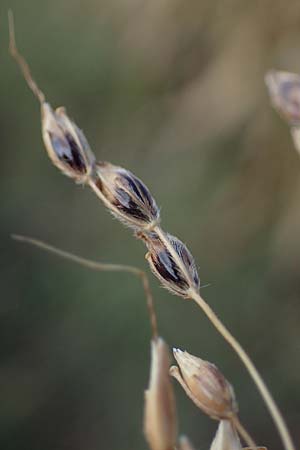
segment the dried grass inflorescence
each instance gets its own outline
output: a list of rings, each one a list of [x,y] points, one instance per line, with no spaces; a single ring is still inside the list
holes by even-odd
[[[112,164],[108,162],[99,162],[96,166],[96,172],[97,176],[95,180],[91,180],[91,186],[97,195],[103,200],[105,204],[113,214],[117,218],[127,225],[137,230],[152,230],[159,222],[160,215],[159,210],[155,201],[149,190],[141,180],[129,171],[121,167]]]
[[[238,409],[233,389],[231,385],[225,378],[218,368],[213,364],[198,357],[192,355],[185,351],[184,352],[178,349],[173,349],[174,356],[178,364],[179,368],[173,365],[170,370],[171,375],[181,384],[187,394],[199,408],[203,410],[208,415],[213,418],[218,420],[227,419],[231,420],[237,413]]]
[[[242,446],[236,431],[234,427],[230,422],[226,420],[222,420],[219,424],[215,437],[209,450],[242,450]]]
[[[154,275],[160,280],[163,286],[173,293],[188,299],[190,290],[194,290],[198,291],[200,287],[200,282],[195,263],[191,254],[185,245],[177,238],[167,233],[165,235],[169,245],[168,247],[165,240],[163,241],[157,233],[153,232],[148,234],[143,233],[138,236],[145,241],[148,251],[146,258]]]
[[[194,259],[185,245],[177,238],[163,231],[160,226],[160,214],[156,203],[149,190],[141,180],[127,170],[107,162],[97,162],[83,133],[69,117],[62,106],[54,111],[46,101],[43,93],[32,78],[29,67],[16,47],[12,15],[10,15],[10,49],[12,56],[16,59],[29,86],[40,102],[42,115],[42,133],[47,152],[54,165],[76,182],[89,185],[96,194],[116,217],[134,230],[137,237],[144,241],[148,249],[147,259],[153,272],[167,289],[179,296],[192,299],[199,305],[211,322],[241,359],[259,390],[272,416],[280,434],[286,450],[296,450],[283,418],[276,404],[256,368],[247,354],[199,293],[200,283]],[[171,368],[171,373],[181,384],[190,398],[205,412],[212,417],[221,420],[217,434],[212,446],[212,450],[241,450],[236,430],[252,448],[256,445],[237,419],[237,408],[232,387],[214,365],[177,349],[174,354],[179,366]],[[169,374],[169,356],[167,346],[161,338],[152,340],[152,358],[149,388],[146,392],[145,401],[145,418],[144,427],[147,440],[152,450],[173,450],[176,444],[177,426],[175,404]],[[295,140],[299,132],[300,119],[299,110],[299,80],[294,74],[270,73],[266,79],[274,105],[289,122]],[[125,270],[142,277],[147,296],[154,337],[157,337],[157,324],[148,283],[142,272],[135,268],[127,267]],[[55,252],[81,263],[95,268],[95,264],[55,249]],[[179,444],[182,450],[193,448],[187,440],[181,440]],[[109,266],[102,265],[100,270],[116,270]],[[125,266],[118,266],[117,270],[124,270]]]
[[[88,142],[83,133],[68,116],[64,107],[59,107],[54,112],[48,103],[43,102],[41,106],[42,126],[42,133],[45,146],[49,156],[54,165],[60,169],[65,175],[72,178],[76,182],[82,184],[86,183],[92,175],[95,169],[95,157],[89,146]]]
[[[177,438],[177,421],[175,400],[171,380],[169,375],[170,357],[168,347],[161,337],[151,341],[151,365],[149,385],[145,393],[144,429],[145,435],[151,450],[172,450],[175,446]]]
[[[13,17],[11,12],[9,12],[9,21],[10,41],[9,48],[11,53],[21,68],[23,75],[28,85],[40,103],[41,109],[41,115],[42,135],[47,152],[53,164],[57,167],[67,176],[72,178],[76,183],[86,183],[93,173],[95,165],[95,158],[83,133],[77,126],[68,116],[64,107],[59,107],[54,111],[51,106],[46,100],[45,96],[32,77],[28,64],[18,50],[15,38]]]

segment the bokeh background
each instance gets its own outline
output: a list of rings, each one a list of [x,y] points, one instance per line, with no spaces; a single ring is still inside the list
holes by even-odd
[[[65,105],[70,115],[85,132],[98,158],[126,166],[146,182],[161,207],[164,228],[187,243],[198,264],[202,284],[211,283],[202,293],[254,359],[281,408],[298,445],[300,441],[300,382],[300,161],[285,125],[270,107],[263,74],[271,67],[300,72],[300,5],[298,1],[270,0],[97,0],[73,1],[1,0],[0,88],[1,170],[1,294],[0,447],[6,450],[46,450],[147,449],[142,433],[143,393],[149,379],[150,333],[143,291],[139,280],[125,274],[95,273],[10,239],[10,232],[30,235],[86,257],[108,262],[131,264],[147,270],[144,246],[112,218],[89,189],[76,186],[50,164],[41,141],[39,107],[7,51],[7,8],[14,9],[18,45],[30,64],[34,75],[53,106]],[[194,304],[169,295],[150,274],[159,319],[160,333],[170,345],[183,348],[217,364],[234,386],[240,406],[241,418],[258,443],[274,450],[282,448],[278,434],[254,386],[240,362]],[[217,425],[205,416],[188,400],[180,387],[175,385],[180,431],[189,435],[197,449],[208,449]]]

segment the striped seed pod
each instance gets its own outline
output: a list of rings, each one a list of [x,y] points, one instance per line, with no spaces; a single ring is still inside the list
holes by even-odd
[[[33,78],[28,64],[25,59],[19,51],[17,47],[15,36],[13,16],[11,10],[9,13],[9,33],[10,37],[9,44],[9,49],[12,56],[16,61],[20,68],[24,78],[33,93],[40,103],[41,109],[42,133],[45,146],[49,156],[55,166],[59,168],[64,174],[72,178],[79,183],[85,183],[93,173],[95,164],[95,158],[82,131],[76,125],[67,115],[65,108],[61,107],[53,111],[49,103],[46,102],[45,96]]]
[[[98,196],[102,199],[114,216],[123,222],[128,226],[138,230],[150,230],[156,226],[159,222],[160,214],[156,203],[150,192],[143,182],[129,171],[123,168],[107,162],[102,162],[96,164],[96,169],[97,177],[90,185]]]
[[[300,76],[297,74],[281,71],[270,70],[265,77],[265,82],[269,91],[270,96],[273,107],[277,110],[290,126],[300,126]]]
[[[69,117],[63,107],[58,108],[54,111],[48,103],[44,102],[41,104],[42,126],[42,130],[43,140],[48,154],[53,164],[57,167],[67,176],[72,178],[78,183],[85,183],[94,171],[95,163],[95,158],[83,133]]]
[[[179,382],[184,389],[186,393],[201,410],[211,417],[218,420],[226,419],[230,420],[234,416],[236,416],[238,409],[233,389],[230,384],[215,365],[178,349],[173,349],[174,356],[178,364],[179,368],[173,365],[170,370],[171,375]]]
[[[189,290],[199,290],[200,282],[195,263],[191,254],[187,248],[180,240],[173,236],[166,233],[165,236],[169,244],[169,249],[166,245],[155,232],[150,233],[140,233],[138,236],[145,241],[149,251],[146,255],[146,259],[148,260],[151,269],[154,274],[161,282],[163,286],[176,295],[178,295],[186,298],[189,297]]]

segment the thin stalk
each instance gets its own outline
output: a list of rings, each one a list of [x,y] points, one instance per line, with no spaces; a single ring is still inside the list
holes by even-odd
[[[90,177],[87,182],[90,187],[94,192],[97,196],[104,204],[109,210],[111,209],[111,205],[110,204],[107,200],[105,196],[103,195],[101,191],[98,187],[93,177]]]
[[[225,326],[212,309],[197,291],[190,289],[189,294],[189,298],[195,301],[218,331],[228,343],[242,361],[249,374],[253,380],[263,399],[275,424],[281,438],[285,450],[296,450],[296,449],[289,431],[282,414],[265,383],[249,356],[237,340]],[[182,271],[186,274],[186,270],[176,252],[170,243],[165,233],[160,227],[156,227],[155,230],[161,240],[165,245],[171,255]],[[189,280],[189,276],[187,273],[187,277]]]
[[[256,443],[255,443],[250,435],[243,425],[241,423],[237,415],[236,415],[232,418],[231,422],[234,427],[237,431],[238,433],[249,447],[255,450],[257,447]]]
[[[32,77],[31,72],[29,66],[23,56],[19,52],[16,43],[14,24],[14,19],[13,14],[10,9],[8,13],[9,35],[9,50],[11,55],[16,61],[20,67],[24,78],[32,92],[42,105],[45,101],[45,97],[43,92],[39,88],[37,84]]]
[[[30,237],[14,234],[11,237],[15,240],[33,245],[49,252],[57,255],[62,258],[67,259],[90,269],[98,271],[102,271],[125,272],[133,274],[141,279],[146,298],[149,317],[153,339],[158,338],[158,331],[157,318],[154,306],[154,302],[148,278],[145,272],[140,269],[133,266],[102,263],[84,258],[57,248],[42,241]]]
[[[284,419],[270,392],[254,364],[246,352],[221,321],[215,313],[198,292],[191,291],[191,297],[200,307],[211,322],[236,353],[242,361],[248,372],[252,378],[260,393],[271,415],[282,440],[285,450],[295,450],[295,447]]]

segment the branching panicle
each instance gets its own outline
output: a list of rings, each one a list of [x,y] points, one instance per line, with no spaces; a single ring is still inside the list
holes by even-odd
[[[42,120],[42,132],[45,146],[52,163],[75,182],[88,184],[96,194],[116,217],[135,230],[135,235],[146,243],[148,250],[147,259],[153,272],[159,279],[163,285],[176,295],[194,300],[242,361],[260,392],[273,418],[286,450],[296,450],[282,415],[258,371],[246,352],[220,320],[208,304],[199,294],[200,282],[194,259],[185,245],[177,238],[163,231],[160,225],[160,212],[154,199],[145,184],[128,170],[106,162],[97,163],[93,154],[83,133],[68,116],[64,108],[52,109],[32,77],[28,64],[17,49],[14,30],[13,15],[9,12],[10,44],[9,48],[11,54],[18,64],[28,85],[41,104]],[[161,389],[162,385],[171,392],[170,381],[166,373],[166,368],[168,359],[166,347],[157,337],[157,323],[148,281],[144,273],[138,269],[128,266],[98,265],[98,270],[125,270],[141,277],[146,293],[153,333],[153,347],[152,360],[154,361],[149,390],[153,392],[147,412],[146,431],[147,439],[153,450],[170,450],[174,448],[177,430],[174,416],[172,394],[166,399]],[[175,352],[181,373],[177,367],[173,373],[191,397],[197,398],[197,402],[211,415],[219,419],[232,419],[229,427],[225,424],[221,425],[212,449],[221,450],[224,442],[224,428],[234,440],[236,429],[253,447],[253,442],[239,422],[236,415],[237,409],[232,388],[226,380],[221,377],[214,366],[202,361],[199,366],[204,378],[199,375],[200,383],[196,389],[193,374],[192,381],[187,378],[196,368],[189,357],[189,370],[183,368],[182,358]],[[299,78],[286,74],[278,80],[278,74],[271,73],[266,79],[275,106],[286,118],[293,129],[294,140],[300,141],[300,130],[294,126],[300,124],[300,101]],[[18,237],[18,239],[27,241],[95,269],[96,264],[46,245],[34,240]],[[167,415],[167,409],[161,409],[156,401],[157,392],[173,414]],[[154,412],[158,412],[164,423],[164,428],[157,421]],[[156,433],[159,428],[164,435],[164,440]],[[157,370],[160,370],[162,379],[156,378]],[[239,449],[239,441],[235,441],[234,448]],[[185,447],[181,444],[181,449],[190,447],[186,440]]]

